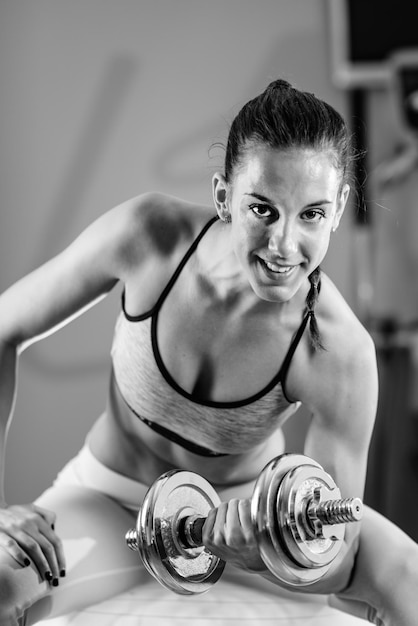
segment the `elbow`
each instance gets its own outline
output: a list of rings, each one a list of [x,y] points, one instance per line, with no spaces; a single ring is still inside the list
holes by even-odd
[[[25,342],[17,336],[12,336],[6,335],[0,331],[0,353],[2,362],[6,355],[15,355],[17,356],[23,351]]]

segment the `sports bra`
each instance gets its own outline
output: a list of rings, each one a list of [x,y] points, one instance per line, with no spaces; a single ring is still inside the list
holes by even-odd
[[[133,316],[126,313],[124,291],[122,295],[122,309],[117,320],[111,349],[113,372],[116,390],[130,410],[144,423],[154,431],[193,453],[204,456],[221,456],[246,453],[270,437],[300,406],[300,402],[292,402],[285,396],[284,383],[292,358],[306,327],[310,313],[305,315],[294,337],[283,361],[269,383],[257,393],[242,399],[221,402],[198,398],[185,390],[176,382],[174,374],[168,371],[161,356],[158,341],[158,329],[159,313],[185,266],[208,230],[219,217],[215,216],[204,227],[186,252],[153,308],[144,314]]]

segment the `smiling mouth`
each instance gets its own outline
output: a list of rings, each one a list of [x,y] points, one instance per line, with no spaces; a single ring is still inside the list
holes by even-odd
[[[278,275],[286,275],[290,273],[296,266],[294,265],[287,265],[287,266],[276,264],[278,263],[273,263],[260,258],[260,260],[262,264],[268,271]]]

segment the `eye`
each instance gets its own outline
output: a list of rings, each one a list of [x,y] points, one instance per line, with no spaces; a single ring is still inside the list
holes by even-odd
[[[254,214],[259,217],[271,217],[272,213],[271,209],[268,205],[264,204],[257,204],[253,203],[249,207]]]
[[[325,212],[321,209],[307,209],[303,214],[303,219],[310,222],[316,222],[314,223],[321,221],[321,219],[325,218],[326,216]]]

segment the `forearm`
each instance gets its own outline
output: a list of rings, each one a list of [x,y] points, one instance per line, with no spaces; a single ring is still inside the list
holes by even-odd
[[[16,390],[17,352],[16,347],[6,342],[0,342],[0,506],[5,501],[4,487],[5,453],[7,434],[13,412],[15,400]]]
[[[334,599],[334,606],[355,614],[355,609],[360,602],[373,609],[386,626],[415,626],[417,613],[418,565],[418,545],[397,526],[369,507],[365,507],[361,530],[360,543],[350,585]]]

